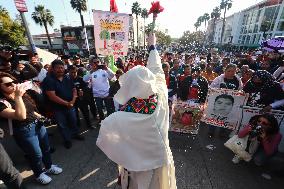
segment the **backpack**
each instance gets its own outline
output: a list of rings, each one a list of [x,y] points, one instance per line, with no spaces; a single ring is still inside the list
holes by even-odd
[[[8,121],[7,123],[6,121],[6,119],[4,119],[6,123],[5,125],[5,122],[3,125],[1,121],[1,127],[2,125],[6,126],[6,125],[8,123],[9,133],[11,135],[13,135],[13,132],[12,119],[8,119],[7,121]],[[4,99],[0,99],[0,102],[4,104],[9,108],[12,108],[12,106],[8,101]],[[0,138],[3,138],[4,136],[4,132],[2,128],[0,128]]]

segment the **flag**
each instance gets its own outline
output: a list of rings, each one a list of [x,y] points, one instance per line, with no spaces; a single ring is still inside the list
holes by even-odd
[[[116,4],[115,0],[110,0],[110,11],[113,12],[117,13],[118,12],[118,8]]]

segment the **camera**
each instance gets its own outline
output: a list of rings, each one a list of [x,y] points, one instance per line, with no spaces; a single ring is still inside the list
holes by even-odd
[[[37,126],[48,126],[52,125],[52,120],[48,118],[44,117],[42,117],[38,119],[37,122]]]
[[[258,136],[261,135],[261,134],[263,130],[262,131],[262,126],[257,126],[255,127],[254,127],[250,133],[250,136],[253,138]]]

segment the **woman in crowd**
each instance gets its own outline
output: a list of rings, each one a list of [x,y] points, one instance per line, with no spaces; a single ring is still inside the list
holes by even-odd
[[[248,125],[243,128],[239,133],[238,136],[239,138],[243,138],[249,135],[249,141],[253,140],[255,138],[259,141],[259,145],[256,150],[256,151],[253,155],[253,159],[256,165],[261,166],[263,165],[277,153],[278,149],[282,136],[279,132],[279,125],[276,118],[273,115],[269,114],[264,114],[253,117],[253,118]],[[237,164],[240,160],[239,156],[235,156],[232,161]]]
[[[237,90],[241,90],[243,86],[241,79],[240,79],[236,73],[237,71],[237,66],[234,64],[228,64],[225,69],[225,70],[224,74],[222,74],[218,77],[213,80],[210,86],[212,88],[223,88]]]
[[[252,69],[250,69],[242,71],[241,76],[242,74],[241,80],[243,83],[244,86],[251,78],[254,72]]]
[[[276,82],[274,77],[268,72],[264,70],[260,70],[256,72],[252,75],[252,79],[249,81],[247,83],[243,88],[244,92],[249,93],[249,97],[247,105],[254,107],[262,107],[271,106],[271,108],[274,108],[274,102],[281,100],[284,98],[284,93],[281,87],[280,83]]]
[[[50,147],[47,133],[43,123],[39,120],[43,118],[38,112],[35,105],[30,97],[26,93],[25,95],[25,90],[21,89],[21,86],[16,84],[16,79],[7,73],[0,72],[0,96],[1,100],[0,105],[0,116],[8,119],[12,120],[13,129],[14,133],[14,137],[17,144],[24,152],[29,161],[31,168],[33,171],[37,181],[42,184],[48,184],[52,179],[45,174],[60,174],[63,170],[57,166],[52,164],[50,153]],[[45,169],[42,168],[44,164]]]

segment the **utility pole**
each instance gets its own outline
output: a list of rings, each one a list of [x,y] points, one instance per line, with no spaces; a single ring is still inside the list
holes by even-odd
[[[26,5],[25,0],[14,0],[16,7],[16,8],[19,12],[24,26],[25,28],[26,33],[29,43],[32,53],[33,54],[37,53],[36,52],[36,49],[34,44],[33,39],[29,30],[25,17],[24,12],[28,12],[27,6]]]

